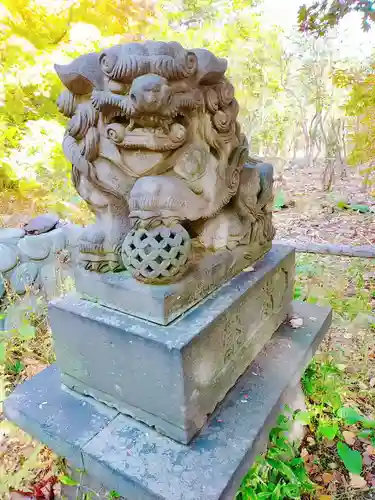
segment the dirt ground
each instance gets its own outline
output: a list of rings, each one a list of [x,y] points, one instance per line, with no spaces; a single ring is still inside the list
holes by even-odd
[[[367,205],[375,211],[375,197],[371,195],[371,188],[363,188],[363,178],[358,170],[353,168],[348,169],[346,178],[342,179],[337,175],[331,192],[322,192],[322,171],[316,168],[309,169],[296,167],[287,170],[282,174],[282,179],[278,179],[275,185],[275,195],[280,190],[285,192],[287,203],[296,206],[275,212],[275,223],[277,230],[276,238],[295,239],[306,242],[363,245],[375,244],[375,218],[374,213],[363,214],[341,209],[337,206],[342,202],[361,205]]]

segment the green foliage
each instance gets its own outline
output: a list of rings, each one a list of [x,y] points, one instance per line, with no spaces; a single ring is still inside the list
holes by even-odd
[[[262,152],[263,146],[273,144],[282,146],[285,141],[286,133],[290,121],[287,109],[283,109],[278,103],[284,90],[281,85],[281,71],[282,43],[280,31],[276,28],[268,29],[261,27],[260,18],[252,9],[258,2],[251,0],[220,1],[220,9],[213,0],[184,1],[182,10],[176,7],[174,2],[162,1],[158,6],[156,15],[160,20],[159,28],[152,27],[146,31],[146,35],[154,39],[175,40],[187,47],[204,47],[212,51],[217,55],[228,59],[228,75],[236,88],[236,97],[240,105],[240,120],[249,141],[253,153]],[[182,23],[186,29],[181,29]]]
[[[361,213],[369,213],[371,208],[367,205],[361,204],[349,204],[343,201],[338,201],[337,206],[338,208],[347,210],[350,209],[356,212]]]
[[[31,339],[35,337],[35,327],[26,321],[19,327],[20,328],[18,330],[19,334],[22,339],[27,340]]]
[[[3,76],[0,86],[0,187],[12,189],[19,189],[21,195],[36,194],[40,203],[44,198],[51,209],[57,208],[62,215],[70,214],[78,204],[73,187],[67,180],[71,168],[62,152],[61,143],[64,132],[65,118],[57,111],[56,100],[63,87],[53,69],[54,62],[65,62],[85,52],[100,50],[130,32],[138,33],[145,26],[152,26],[152,11],[147,1],[140,3],[135,0],[74,0],[70,2],[59,0],[52,2],[37,2],[33,0],[0,0],[0,72]],[[51,201],[57,198],[64,201],[55,208]]]
[[[281,190],[277,192],[277,193],[274,200],[274,208],[275,210],[279,210],[285,207],[286,199],[285,191]]]
[[[317,303],[323,305],[328,305],[333,308],[334,314],[346,321],[353,321],[359,314],[371,312],[371,291],[364,286],[364,281],[363,277],[366,272],[366,264],[363,259],[350,259],[347,265],[347,273],[341,275],[339,270],[341,265],[339,261],[334,272],[329,268],[330,257],[324,258],[311,255],[298,255],[296,266],[296,282],[295,287],[296,299],[302,299],[310,303]],[[355,290],[356,294],[346,294],[347,287]]]
[[[59,482],[62,484],[69,486],[78,486],[79,484],[78,482],[74,480],[70,477],[66,475],[60,475],[58,478]]]
[[[113,490],[111,490],[109,494],[109,500],[113,500],[117,499],[122,497],[121,496],[117,491]]]
[[[0,364],[4,363],[6,358],[6,348],[5,343],[3,340],[0,344]]]
[[[140,32],[150,39],[177,40],[189,47],[204,46],[229,59],[229,75],[235,84],[241,107],[241,118],[245,129],[256,148],[264,144],[280,144],[284,142],[289,120],[282,110],[276,110],[275,103],[282,90],[280,84],[280,70],[281,44],[277,29],[263,29],[259,22],[259,17],[250,10],[258,2],[246,0],[223,1],[220,10],[212,0],[186,0],[178,10],[174,2],[153,3],[122,0],[89,0],[66,2],[60,0],[50,3],[27,0],[0,0],[0,5],[5,9],[0,21],[3,29],[0,38],[1,47],[0,70],[4,77],[0,90],[0,183],[7,188],[17,188],[25,194],[38,192],[38,201],[45,199],[49,208],[69,216],[79,203],[70,182],[66,182],[71,167],[64,157],[61,148],[65,119],[59,114],[55,101],[62,87],[53,69],[53,62],[66,62],[85,52],[96,51],[119,41],[137,39]]]
[[[304,4],[300,7],[298,15],[298,20],[301,31],[312,33],[317,36],[323,36],[327,34],[328,30],[336,26],[340,21],[344,17],[351,12],[356,11],[362,13],[362,27],[365,32],[370,29],[371,23],[375,21],[375,2],[372,0],[335,0],[328,2],[325,0],[320,0],[309,6]]]
[[[326,413],[327,408],[332,412],[336,411],[343,406],[342,397],[345,393],[345,389],[342,380],[342,374],[340,369],[330,356],[319,361],[315,359],[311,362],[304,374],[302,382],[305,393],[316,406],[315,411],[320,414]]]
[[[303,377],[303,387],[310,401],[308,412],[304,412],[304,420],[311,428],[315,428],[317,437],[331,441],[337,438],[337,453],[347,471],[353,474],[360,475],[362,471],[362,456],[359,451],[351,448],[342,438],[341,432],[344,426],[348,426],[352,429],[357,428],[356,435],[375,443],[375,420],[367,419],[356,410],[350,407],[342,406],[342,399],[345,395],[344,388],[345,383],[342,378],[338,376],[341,372],[341,367],[333,362],[330,357],[322,361],[315,360],[310,364]]]
[[[19,375],[23,370],[24,369],[24,365],[20,360],[16,360],[14,363],[7,366],[7,370],[11,373],[15,375]]]
[[[346,425],[353,425],[357,424],[358,433],[358,437],[363,438],[371,442],[375,446],[375,420],[370,419],[366,418],[362,415],[356,410],[352,408],[348,407],[343,407],[338,411],[337,415],[343,420]]]
[[[339,456],[343,462],[346,468],[350,473],[360,475],[362,471],[362,457],[359,451],[353,450],[345,443],[339,442],[337,445],[337,450]]]
[[[350,147],[350,153],[348,157],[349,165],[361,165],[361,173],[364,179],[364,185],[371,187],[373,180],[375,153],[375,148],[374,144],[375,136],[375,66],[373,58],[370,62],[364,63],[359,67],[345,71],[343,70],[336,70],[333,75],[335,86],[348,89],[349,94],[343,108],[348,118],[347,136],[347,140]],[[364,205],[357,205],[357,210],[365,214],[369,209]]]
[[[290,429],[293,420],[293,416],[289,416],[282,414],[279,418],[276,425],[272,430],[270,434],[270,442],[269,447],[265,455],[258,458],[243,481],[236,498],[240,500],[265,499],[300,499],[303,495],[312,493],[315,489],[315,485],[311,482],[305,469],[303,460],[299,457],[298,447],[287,439],[286,434]]]
[[[326,110],[331,106],[331,91],[329,70],[327,64],[331,56],[320,48],[316,51],[313,42],[303,37],[294,40],[292,63],[283,46],[285,40],[279,29],[262,27],[259,16],[254,10],[258,0],[222,0],[219,6],[212,0],[185,0],[177,6],[170,0],[155,2],[132,0],[96,0],[41,2],[30,0],[0,0],[5,12],[0,17],[0,24],[3,28],[0,36],[0,70],[4,77],[0,87],[0,185],[19,190],[25,197],[31,193],[51,209],[65,216],[76,216],[81,205],[70,182],[66,182],[71,167],[62,154],[61,144],[65,120],[58,112],[55,102],[62,87],[53,69],[53,62],[64,63],[87,51],[100,51],[103,47],[122,41],[143,38],[179,41],[187,47],[203,46],[228,59],[228,74],[236,88],[236,96],[240,104],[240,120],[253,152],[262,155],[284,155],[291,140],[298,141],[307,118],[301,115],[301,110],[314,117],[315,109]],[[325,67],[322,75],[316,70]],[[300,96],[308,95],[302,103]]]
[[[363,417],[355,410],[353,408],[347,407],[343,407],[339,409],[338,414],[337,412],[338,417],[342,418],[344,422],[348,425],[352,425],[357,423],[361,421]]]
[[[337,436],[339,430],[339,426],[337,422],[334,422],[330,420],[320,420],[318,426],[317,431],[317,435],[321,437],[325,438],[331,441]]]

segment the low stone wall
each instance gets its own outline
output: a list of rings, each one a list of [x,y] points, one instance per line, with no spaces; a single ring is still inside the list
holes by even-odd
[[[0,229],[0,310],[5,316],[0,322],[0,329],[15,329],[28,313],[41,313],[45,307],[48,300],[63,293],[65,289],[74,287],[74,281],[71,263],[74,259],[77,252],[77,243],[82,227],[61,222],[48,216],[41,216],[31,221],[23,228],[6,228]],[[49,224],[42,225],[44,217]],[[33,221],[39,219],[39,224],[34,225]]]

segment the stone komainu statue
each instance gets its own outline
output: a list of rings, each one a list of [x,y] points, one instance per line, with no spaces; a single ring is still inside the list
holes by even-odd
[[[232,249],[239,245],[261,245],[272,240],[274,233],[271,213],[273,172],[270,165],[248,165],[248,146],[237,120],[239,108],[232,85],[225,76],[227,62],[204,49],[186,50],[176,42],[146,42],[118,45],[100,52],[83,55],[67,65],[55,65],[56,70],[66,89],[59,98],[58,105],[61,112],[69,118],[63,143],[64,153],[72,164],[72,178],[78,192],[96,216],[96,223],[86,228],[80,240],[80,252],[86,269],[101,271],[122,270],[121,248],[125,238],[131,231],[141,229],[145,231],[158,227],[184,226],[195,244],[213,251],[223,248]]]

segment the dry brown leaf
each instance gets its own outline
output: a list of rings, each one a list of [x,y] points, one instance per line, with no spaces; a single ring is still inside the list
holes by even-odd
[[[371,446],[373,445],[368,445],[366,448],[366,452],[370,455],[375,456],[375,447]]]
[[[27,364],[25,359],[25,366],[23,375],[24,375],[26,379],[29,379],[36,375],[42,371],[47,367],[47,365],[42,363],[35,360],[34,359],[32,363]],[[31,359],[29,358],[26,360],[28,361]]]
[[[375,476],[369,472],[370,473],[367,473],[365,477],[368,484],[370,486],[373,488],[374,488],[375,484]]]
[[[340,484],[345,483],[346,483],[344,475],[340,472],[341,471],[336,470],[333,472],[334,478],[334,480]]]
[[[335,476],[331,473],[326,472],[322,474],[323,483],[326,485],[333,481],[334,477]]]
[[[328,448],[332,448],[336,446],[336,442],[332,440],[324,439],[323,443],[321,443],[325,446],[324,447]]]
[[[334,498],[330,495],[322,495],[318,497],[319,499],[320,500],[331,500]]]
[[[62,487],[61,483],[58,482],[53,485],[53,492],[54,498],[58,499],[61,498],[62,492]]]
[[[350,486],[353,488],[358,489],[362,489],[367,488],[367,483],[365,479],[359,475],[354,474],[350,473]]]
[[[362,456],[363,460],[363,464],[366,466],[370,466],[372,464],[373,460],[369,454],[365,452]]]
[[[356,439],[356,435],[354,432],[348,431],[343,431],[343,436],[346,443],[350,446],[351,446],[355,443]]]

